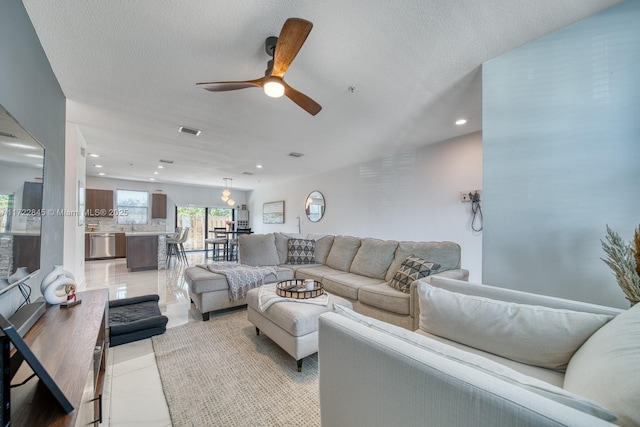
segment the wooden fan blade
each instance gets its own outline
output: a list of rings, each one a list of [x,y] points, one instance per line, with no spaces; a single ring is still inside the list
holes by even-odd
[[[209,91],[216,92],[236,90],[241,89],[253,87],[262,87],[263,79],[261,78],[253,80],[245,81],[237,81],[219,82],[197,83],[196,86],[201,87]]]
[[[312,99],[306,95],[296,90],[287,84],[286,82],[282,81],[285,88],[285,95],[295,103],[306,111],[310,114],[314,116],[321,111],[322,107],[316,102]]]
[[[271,75],[273,76],[282,77],[295,58],[310,32],[313,26],[311,22],[298,18],[289,18],[283,26],[276,45],[274,57],[274,63]]]

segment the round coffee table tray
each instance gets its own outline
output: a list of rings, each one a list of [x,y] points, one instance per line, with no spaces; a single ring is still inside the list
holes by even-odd
[[[310,290],[306,290],[304,279],[295,279],[291,280],[279,281],[276,286],[276,294],[282,297],[300,299],[305,299],[318,297],[324,293],[323,284],[317,281],[314,281],[314,289]]]

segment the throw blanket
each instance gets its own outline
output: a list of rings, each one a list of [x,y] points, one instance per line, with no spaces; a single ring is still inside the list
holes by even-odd
[[[272,305],[278,302],[293,302],[326,306],[329,304],[329,296],[326,292],[317,297],[305,299],[287,298],[277,295],[276,290],[276,284],[261,286],[258,296],[258,307],[260,312],[264,312]]]
[[[226,277],[229,288],[229,297],[231,301],[236,301],[245,297],[248,290],[257,287],[262,286],[264,278],[269,275],[273,275],[277,279],[277,271],[276,267],[270,266],[250,266],[229,262],[224,262],[215,264],[197,265],[214,273],[222,274]]]

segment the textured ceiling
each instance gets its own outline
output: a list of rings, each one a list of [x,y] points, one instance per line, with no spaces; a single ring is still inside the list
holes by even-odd
[[[91,151],[104,157],[88,160],[87,175],[98,175],[94,163],[102,164],[107,177],[147,181],[156,172],[157,181],[223,187],[223,177],[232,177],[234,188],[251,189],[325,171],[481,130],[481,64],[489,59],[620,2],[616,0],[460,1],[430,0],[370,1],[350,0],[298,1],[146,0],[22,0],[68,102],[67,120],[78,125]],[[299,17],[314,22],[313,30],[285,76],[288,83],[321,104],[324,109],[314,118],[285,97],[272,100],[256,88],[214,94],[194,86],[198,82],[262,78],[269,58],[264,51],[264,38],[278,35],[287,17]],[[176,132],[179,125],[203,130],[199,137]],[[173,164],[157,170],[159,159],[174,160]],[[468,118],[466,126],[455,126],[456,118]],[[305,154],[300,159],[287,156],[291,151]]]

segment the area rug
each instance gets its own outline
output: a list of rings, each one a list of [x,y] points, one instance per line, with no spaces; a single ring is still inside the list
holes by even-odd
[[[320,426],[317,353],[304,359],[302,372],[297,372],[296,361],[262,333],[256,336],[255,328],[247,319],[246,309],[216,316],[205,322],[193,322],[167,330],[164,334],[152,338],[153,345],[164,392],[174,426]]]

